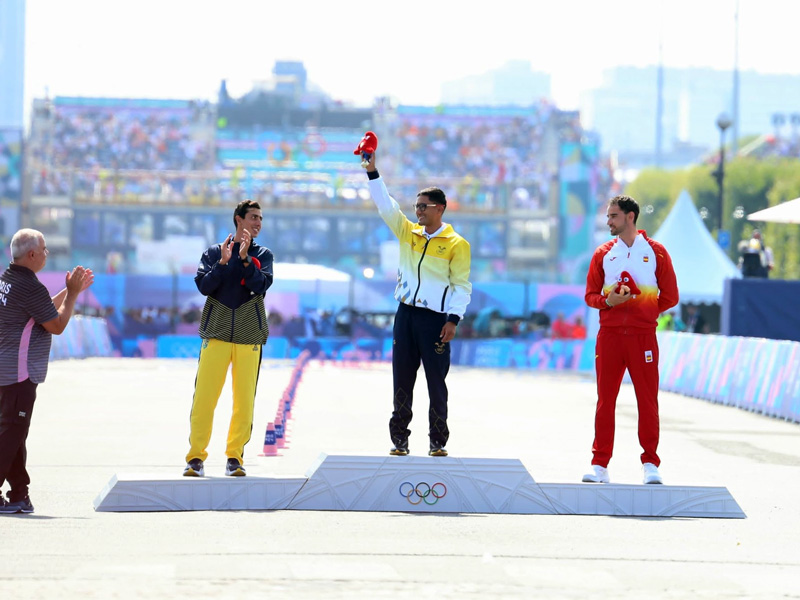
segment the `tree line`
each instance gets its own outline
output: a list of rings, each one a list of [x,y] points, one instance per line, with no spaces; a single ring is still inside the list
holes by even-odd
[[[723,230],[729,231],[731,243],[726,252],[735,263],[739,257],[737,246],[740,240],[749,238],[754,228],[760,229],[766,244],[773,248],[775,267],[769,277],[780,279],[800,279],[800,225],[752,222],[746,219],[748,214],[800,197],[800,160],[784,158],[762,159],[739,157],[725,164],[723,211]],[[640,228],[654,234],[670,211],[681,191],[687,190],[713,237],[717,240],[718,218],[718,185],[714,173],[717,165],[702,164],[679,170],[643,169],[634,180],[626,186],[625,193],[636,199],[642,208],[638,223]]]

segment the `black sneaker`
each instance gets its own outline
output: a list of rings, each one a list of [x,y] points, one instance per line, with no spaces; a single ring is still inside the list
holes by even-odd
[[[34,512],[34,508],[28,495],[23,499],[15,502],[9,501],[4,501],[0,506],[0,514],[12,514],[21,513],[28,514]]]
[[[184,469],[183,476],[198,477],[204,477],[204,465],[202,460],[196,458],[189,461]]]
[[[229,458],[226,463],[225,476],[246,476],[246,472],[245,469],[237,459],[233,458]]]
[[[428,455],[438,457],[448,456],[448,453],[443,444],[439,442],[431,442],[429,451]]]
[[[401,440],[396,442],[394,446],[390,449],[389,454],[395,456],[405,456],[409,454],[408,440]]]

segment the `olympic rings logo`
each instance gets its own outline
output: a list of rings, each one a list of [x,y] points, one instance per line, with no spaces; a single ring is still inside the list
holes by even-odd
[[[416,486],[407,481],[401,484],[399,488],[400,495],[407,499],[410,504],[417,505],[424,501],[428,505],[434,505],[447,494],[447,488],[444,483],[438,482],[431,485],[425,482],[419,482]]]

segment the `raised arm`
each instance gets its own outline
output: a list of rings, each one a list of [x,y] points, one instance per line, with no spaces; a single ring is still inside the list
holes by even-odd
[[[413,225],[411,221],[404,215],[398,204],[389,194],[384,182],[376,168],[376,153],[372,153],[366,168],[369,180],[368,185],[371,197],[377,208],[381,217],[399,239],[403,239],[408,233]]]

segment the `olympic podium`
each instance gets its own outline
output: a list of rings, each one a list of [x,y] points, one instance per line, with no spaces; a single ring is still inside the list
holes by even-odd
[[[192,477],[156,476],[147,474],[114,475],[94,501],[95,510],[103,512],[145,512],[213,510],[275,510],[287,508],[289,501],[296,495],[306,482],[306,478],[290,479],[278,479],[258,477]]]
[[[532,514],[554,514],[553,507],[518,459],[494,459],[408,456],[404,457],[390,457],[328,456],[323,455],[309,473],[308,482],[293,500],[288,508],[306,510],[335,510],[421,512]]]
[[[646,517],[746,518],[744,513],[726,488],[648,485],[537,483],[519,459],[500,459],[410,456],[402,457],[338,456],[322,454],[304,478],[284,479],[251,476],[239,478],[223,477],[189,478],[115,475],[94,501],[95,510],[105,512],[181,511],[202,510],[306,510],[453,513],[639,516]]]

